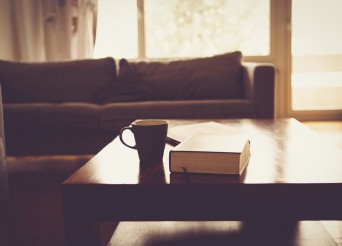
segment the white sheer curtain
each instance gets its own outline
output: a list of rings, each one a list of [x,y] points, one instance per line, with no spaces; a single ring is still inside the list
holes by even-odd
[[[50,61],[67,60],[87,58],[93,58],[94,39],[96,22],[97,0],[0,0],[3,7],[0,14],[7,13],[0,17],[1,22],[0,26],[5,32],[0,35],[2,42],[0,50],[1,59],[6,59],[22,61]]]

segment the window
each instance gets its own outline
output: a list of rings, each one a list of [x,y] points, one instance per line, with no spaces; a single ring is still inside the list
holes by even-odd
[[[94,57],[100,57],[109,56],[131,58],[162,58],[207,56],[240,49],[245,56],[266,56],[270,54],[270,0],[169,0],[165,1],[157,0],[99,0],[98,27]]]
[[[138,29],[137,22],[138,14],[136,0],[98,0],[98,13],[95,48],[93,56],[97,58],[110,56],[117,57],[133,58],[137,57],[138,51]]]
[[[293,0],[292,3],[292,99],[292,110],[335,110],[342,109],[342,30],[341,26],[342,20],[342,0]]]

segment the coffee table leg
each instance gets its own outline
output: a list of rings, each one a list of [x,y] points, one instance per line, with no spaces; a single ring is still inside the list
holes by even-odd
[[[81,220],[74,218],[68,217],[64,217],[64,221],[65,241],[66,245],[70,246],[73,245],[83,245],[81,246],[93,245],[91,246],[101,245],[100,228],[100,223],[98,222],[94,222],[87,220]]]

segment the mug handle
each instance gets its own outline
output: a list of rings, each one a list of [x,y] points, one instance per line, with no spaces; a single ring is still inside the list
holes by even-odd
[[[124,131],[127,130],[129,130],[134,134],[132,130],[132,127],[124,127],[120,130],[119,137],[121,142],[126,146],[133,149],[137,149],[136,144],[133,146],[129,145],[126,143],[125,142],[123,139],[123,135],[122,137]]]

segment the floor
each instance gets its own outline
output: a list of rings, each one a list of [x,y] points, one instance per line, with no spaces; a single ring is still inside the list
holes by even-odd
[[[23,173],[9,173],[10,198],[9,225],[9,245],[14,246],[20,245],[37,246],[49,245],[52,246],[64,245],[63,222],[60,195],[60,184],[69,174],[61,174]]]
[[[324,139],[330,142],[332,142],[342,150],[342,121],[327,121],[323,122],[311,121],[307,121],[305,122],[301,122],[303,123],[308,127],[319,134]],[[339,246],[342,246],[342,221],[322,221],[322,223],[335,240]]]
[[[18,245],[53,246],[60,246],[64,245],[63,229],[63,222],[61,206],[60,189],[60,184],[74,171],[87,161],[92,156],[82,156],[82,157],[16,158],[8,158],[10,194],[11,198],[9,216],[9,232],[8,236],[10,241],[9,245],[14,246]],[[302,122],[315,131],[328,141],[333,142],[342,149],[342,121],[337,122]],[[337,243],[338,245],[342,246],[342,221],[324,221],[322,223]],[[106,245],[111,236],[116,225],[115,223],[107,223],[102,226],[103,245]]]

